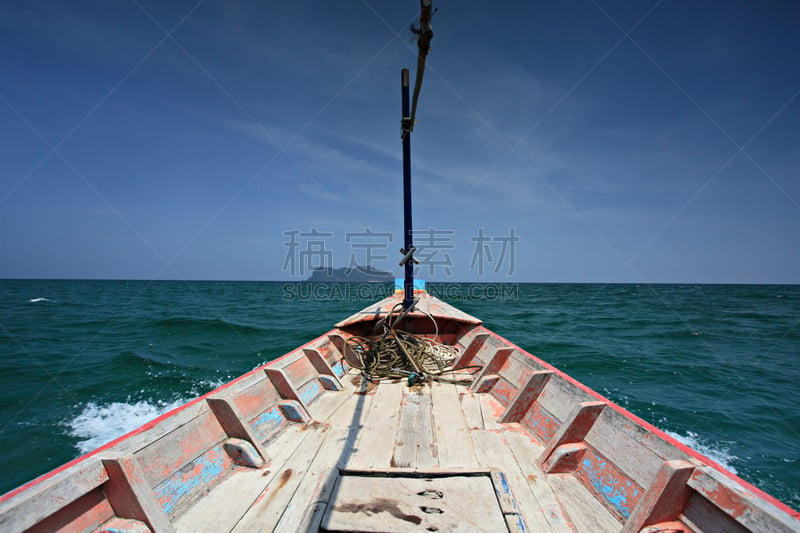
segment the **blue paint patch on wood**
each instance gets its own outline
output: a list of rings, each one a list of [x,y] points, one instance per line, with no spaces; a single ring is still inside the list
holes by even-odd
[[[298,395],[303,404],[308,405],[324,390],[320,382],[316,379],[309,380],[309,382],[302,386],[298,392]]]
[[[322,385],[325,390],[337,391],[341,390],[339,384],[335,379],[328,375],[320,375],[318,379]]]
[[[345,373],[346,371],[345,366],[346,362],[342,359],[334,364],[332,367],[332,369],[337,377],[342,377]]]
[[[266,442],[269,438],[277,432],[286,421],[281,411],[278,406],[274,406],[259,415],[250,422],[250,426],[262,442]]]
[[[595,453],[590,451],[581,463],[581,467],[589,483],[597,494],[603,498],[620,516],[626,519],[630,517],[631,509],[635,504],[640,494],[639,488],[629,480],[620,475],[613,466]],[[629,499],[635,500],[629,504]]]
[[[480,393],[487,393],[492,389],[499,379],[499,376],[495,375],[490,375],[482,378],[477,387],[475,392]]]
[[[206,490],[217,483],[226,471],[226,466],[230,463],[220,443],[179,469],[157,486],[154,490],[155,496],[166,514],[171,515],[179,505],[190,500],[193,493]]]
[[[303,423],[307,422],[306,416],[299,403],[292,401],[284,401],[279,404],[279,407],[284,417],[293,422]]]
[[[505,494],[510,494],[510,487],[509,487],[507,479],[504,473],[500,472],[499,476],[501,483],[502,488]]]

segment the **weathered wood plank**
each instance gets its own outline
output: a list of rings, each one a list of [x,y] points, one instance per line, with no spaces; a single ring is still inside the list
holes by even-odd
[[[276,476],[279,471],[271,468],[242,469],[224,480],[207,495],[203,499],[201,503],[190,508],[174,523],[175,533],[214,533],[232,530],[241,518],[253,504],[270,481]]]
[[[114,517],[114,511],[104,494],[102,489],[98,487],[77,499],[46,518],[31,528],[26,530],[25,533],[41,533],[82,531],[93,531]],[[22,529],[5,528],[3,533],[13,533]],[[143,522],[128,519],[131,523],[135,523],[142,527],[147,527]]]
[[[620,530],[621,524],[582,484],[579,480],[570,474],[553,474],[546,477],[552,487],[562,507],[566,512],[575,530],[579,532],[588,531],[599,533],[614,533]]]
[[[313,366],[319,375],[329,375],[338,383],[338,378],[332,367],[318,350],[305,347],[304,352],[309,361]]]
[[[307,406],[308,412],[315,421],[324,422],[346,402],[353,394],[343,391],[327,391],[320,393],[314,402]]]
[[[459,394],[459,399],[466,424],[469,429],[484,429],[484,425],[480,402],[477,395],[468,391],[464,391]]]
[[[3,504],[3,512],[0,516],[0,530],[7,531],[23,531],[55,512],[68,503],[79,498],[98,487],[109,479],[101,461],[96,458],[90,458],[76,465],[72,468],[61,472],[27,491],[18,494]]]
[[[151,486],[154,487],[189,462],[221,442],[227,437],[221,425],[212,412],[208,408],[195,418],[154,442],[145,447],[134,454]]]
[[[613,409],[606,409],[600,415],[595,423],[585,436],[585,441],[600,452],[641,486],[648,487],[653,483],[664,461],[686,459],[687,455],[676,447],[670,445],[647,429],[638,425]]]
[[[424,386],[405,388],[402,401],[402,408],[395,438],[395,447],[392,459],[392,466],[401,467],[428,468],[438,465],[438,455],[434,435],[432,413],[432,404],[429,387]]]
[[[254,531],[272,531],[275,527],[309,467],[316,456],[323,442],[330,432],[327,426],[311,426],[307,430],[308,435],[281,468],[277,475],[273,477],[268,485],[241,519],[232,531],[238,533],[248,533]]]
[[[776,533],[786,531],[791,531],[798,526],[797,521],[784,512],[778,510],[758,498],[752,493],[711,467],[701,467],[694,470],[686,484],[693,489],[719,510],[719,514],[729,515],[748,530],[766,533]],[[696,523],[700,516],[694,516],[692,520]],[[691,515],[688,509],[684,513]]]
[[[548,532],[552,530],[526,480],[524,475],[512,454],[508,453],[508,444],[499,433],[482,430],[475,430],[471,432],[475,448],[476,457],[481,466],[498,469],[502,471],[508,481],[513,495],[519,508],[519,513],[524,523],[525,529],[537,532]]]
[[[253,527],[264,528],[259,530],[271,531],[273,527],[282,531],[306,531],[313,521],[319,519],[314,510],[317,501],[326,499],[335,479],[336,467],[346,464],[363,427],[362,420],[373,397],[341,393],[345,399],[331,415],[324,426],[318,426],[308,431],[313,433],[311,441],[304,441],[286,463],[282,475],[286,481],[277,488],[282,494],[270,496],[267,504],[257,503],[254,511],[249,512],[237,526],[237,531],[245,531]],[[311,457],[303,455],[301,448],[312,448],[314,453]],[[292,480],[288,477],[286,471],[294,472]],[[256,519],[253,512],[261,518]]]
[[[176,411],[161,417],[142,426],[129,436],[109,450],[115,453],[128,453],[132,454],[168,434],[197,417],[203,412],[209,409],[204,401],[199,400],[181,407]]]
[[[322,525],[324,531],[351,532],[411,531],[470,532],[497,533],[506,529],[503,515],[497,501],[493,484],[488,475],[435,477],[375,476],[343,475],[337,481],[335,501],[331,501]]]
[[[718,533],[751,533],[754,531],[743,526],[731,517],[724,513],[716,506],[710,502],[700,494],[695,493],[688,500],[681,517],[681,521],[687,524],[695,531]],[[754,530],[759,533],[763,530]],[[784,530],[791,532],[791,529]]]
[[[483,423],[483,427],[488,430],[501,430],[503,426],[499,422],[505,409],[503,405],[498,402],[495,398],[488,394],[477,394],[479,401]]]
[[[434,382],[431,387],[431,396],[433,408],[433,422],[435,433],[436,446],[438,451],[439,463],[440,467],[452,467],[473,468],[478,466],[469,430],[466,423],[458,396],[459,387],[453,384],[440,383]]]
[[[285,376],[296,388],[318,375],[318,373],[307,356],[307,353],[302,352],[300,357],[299,357],[293,362],[282,367]]]
[[[349,467],[356,468],[389,468],[393,452],[395,435],[400,414],[401,401],[404,384],[399,382],[395,384],[384,382],[377,387],[374,394],[367,396],[372,398],[371,405],[365,405],[365,411],[364,426],[358,440],[356,448],[349,462]]]
[[[246,440],[255,447],[261,457],[267,459],[265,450],[259,437],[253,430],[247,420],[239,411],[231,400],[221,397],[208,397],[206,402],[228,437]]]
[[[509,430],[503,434],[519,466],[527,481],[529,487],[534,495],[544,517],[553,532],[572,532],[573,528],[550,485],[547,481],[547,477],[535,463],[543,448],[535,439],[521,432]]]
[[[505,366],[498,371],[501,376],[512,384],[516,389],[524,386],[530,375],[535,371],[542,371],[544,367],[532,359],[523,354],[518,351],[514,351],[509,358]]]
[[[275,528],[282,531],[309,531],[313,521],[320,519],[315,514],[318,503],[327,501],[336,479],[339,467],[344,467],[349,460],[363,426],[361,421],[365,416],[365,405],[370,404],[371,396],[347,394],[347,399],[332,415],[327,422],[331,428],[312,463],[304,475]]]
[[[153,488],[153,492],[159,504],[167,515],[173,518],[181,515],[212,489],[231,474],[236,468],[231,458],[224,450],[221,442],[209,449],[199,456],[193,459]]]
[[[555,373],[551,378],[536,401],[562,423],[568,416],[573,407],[579,403],[587,401],[596,401],[596,398],[587,393]]]
[[[188,509],[175,523],[175,530],[182,532],[200,532],[215,533],[219,531],[231,531],[262,494],[265,488],[289,468],[287,462],[297,449],[304,446],[305,439],[311,435],[306,426],[293,424],[286,427],[275,441],[267,446],[270,463],[258,470],[242,469],[229,477],[212,490],[204,499],[201,505],[195,505]]]
[[[226,394],[220,396],[231,396],[233,402],[245,419],[251,419],[259,414],[282,399],[275,388],[262,371],[255,381],[248,387],[237,394],[233,395],[227,394],[228,391],[224,391]]]

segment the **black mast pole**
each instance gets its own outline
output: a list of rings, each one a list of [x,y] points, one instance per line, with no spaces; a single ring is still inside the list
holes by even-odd
[[[403,187],[404,209],[404,235],[403,250],[406,255],[404,259],[405,276],[404,283],[405,294],[403,304],[403,309],[408,309],[414,304],[414,281],[413,274],[414,262],[412,254],[413,243],[412,234],[412,211],[411,178],[410,146],[411,122],[409,100],[409,69],[402,69],[401,74],[403,149]]]

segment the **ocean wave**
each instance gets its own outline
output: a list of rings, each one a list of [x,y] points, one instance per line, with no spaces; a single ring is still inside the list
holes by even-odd
[[[87,453],[127,433],[173,409],[187,402],[189,399],[179,399],[172,402],[151,402],[143,400],[131,403],[125,402],[114,402],[103,404],[88,402],[84,407],[81,413],[67,423],[69,429],[68,435],[80,439],[75,445],[81,454]]]
[[[714,443],[694,432],[688,431],[683,435],[670,431],[664,431],[670,436],[681,442],[690,448],[707,457],[734,474],[738,473],[732,463],[740,458],[732,454],[728,448],[716,443]]]
[[[28,300],[30,303],[47,302],[53,302],[50,299],[42,297],[38,297],[36,298],[32,298]]]
[[[218,318],[175,317],[174,317],[156,320],[152,324],[154,327],[181,332],[200,330],[207,332],[221,331],[228,332],[234,331],[238,333],[263,333],[267,330],[257,326],[241,324],[227,320]]]
[[[142,368],[149,368],[153,365],[170,369],[181,366],[165,357],[151,352],[139,350],[125,350],[111,358],[111,363],[117,367],[125,371],[131,371]]]

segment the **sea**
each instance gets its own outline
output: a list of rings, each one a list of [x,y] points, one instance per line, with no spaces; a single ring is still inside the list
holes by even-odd
[[[394,291],[390,284],[310,284],[297,282],[0,280],[0,493],[4,493],[131,430],[161,414],[283,354],[330,329],[334,323]],[[486,326],[562,370],[794,508],[800,508],[800,286],[766,285],[558,284],[439,284],[428,284],[428,291],[482,320]]]

